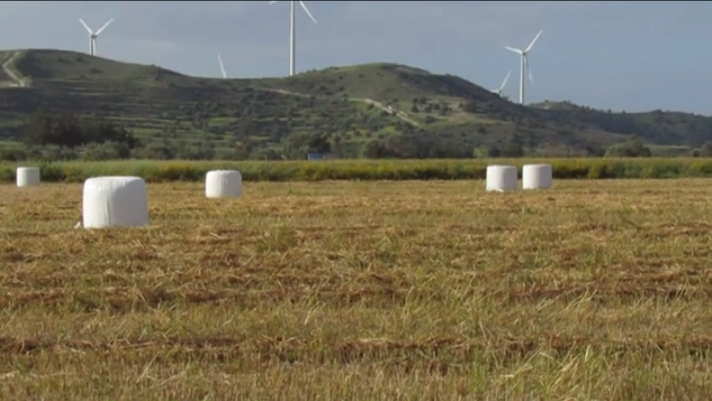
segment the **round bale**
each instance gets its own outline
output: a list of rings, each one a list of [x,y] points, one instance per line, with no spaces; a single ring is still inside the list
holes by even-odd
[[[522,180],[523,184],[523,189],[549,189],[552,185],[553,177],[551,164],[529,164],[523,166]]]
[[[134,227],[146,225],[148,221],[148,200],[146,184],[143,178],[128,176],[91,177],[84,182],[82,212],[82,220],[84,228]]]
[[[517,169],[515,166],[503,165],[491,165],[487,167],[486,174],[486,191],[493,191],[497,192],[512,191],[517,189]]]
[[[36,186],[40,184],[40,169],[36,167],[18,167],[16,171],[16,181],[17,187],[23,187]]]
[[[242,178],[240,172],[233,170],[213,170],[206,173],[205,192],[206,198],[231,198],[241,196],[242,192]]]

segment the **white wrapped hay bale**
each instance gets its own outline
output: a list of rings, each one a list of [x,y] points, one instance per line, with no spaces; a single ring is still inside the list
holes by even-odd
[[[111,176],[109,177],[98,177],[90,178],[85,181],[83,191],[82,216],[83,228],[131,227],[147,225],[148,219],[148,204],[146,183],[142,178],[126,176]]]
[[[242,196],[242,178],[240,172],[233,170],[213,170],[206,173],[205,192],[207,198],[229,198]]]
[[[40,169],[35,167],[18,167],[16,171],[16,181],[17,187],[23,187],[36,186],[40,184]]]
[[[500,192],[517,190],[517,169],[515,166],[499,165],[491,165],[487,167],[486,174],[486,190]]]
[[[545,164],[530,164],[523,166],[522,180],[523,184],[523,189],[547,189],[552,186],[553,176],[551,165]]]

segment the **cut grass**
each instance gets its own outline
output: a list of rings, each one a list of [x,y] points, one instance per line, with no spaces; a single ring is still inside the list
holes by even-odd
[[[377,399],[402,400],[511,399],[605,399],[609,400],[706,399],[712,390],[712,311],[710,307],[712,252],[711,226],[699,219],[712,213],[712,191],[707,180],[559,181],[553,191],[486,195],[482,181],[444,182],[398,182],[248,183],[240,200],[206,200],[200,183],[149,185],[150,225],[144,228],[91,231],[71,229],[80,214],[81,184],[50,184],[28,189],[0,185],[0,263],[0,303],[4,317],[0,330],[0,397],[41,399],[184,400],[207,399]]]

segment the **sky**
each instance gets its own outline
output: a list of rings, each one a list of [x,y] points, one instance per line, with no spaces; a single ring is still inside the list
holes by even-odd
[[[297,7],[297,72],[336,66],[376,62],[391,62],[459,76],[491,90],[498,88],[509,70],[513,70],[503,94],[518,100],[519,76],[519,56],[503,47],[525,48],[541,28],[544,32],[528,55],[534,82],[526,84],[527,103],[547,100],[568,101],[601,109],[632,112],[658,109],[712,115],[712,23],[712,2],[564,1],[305,1],[319,25],[315,25],[301,8]],[[0,49],[49,48],[88,52],[88,33],[77,19],[82,18],[94,31],[111,18],[116,18],[97,39],[97,55],[123,61],[157,65],[192,76],[221,77],[216,55],[220,53],[229,78],[287,76],[289,65],[289,1],[270,4],[265,1],[4,1],[0,3]]]

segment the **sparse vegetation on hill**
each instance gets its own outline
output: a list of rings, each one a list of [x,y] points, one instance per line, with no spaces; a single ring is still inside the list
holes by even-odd
[[[550,104],[523,107],[503,99],[481,87],[455,76],[431,74],[423,70],[395,64],[370,64],[311,71],[288,78],[248,79],[217,79],[190,77],[160,67],[119,62],[69,51],[47,50],[26,50],[13,60],[13,67],[29,85],[24,88],[0,87],[0,136],[7,148],[18,142],[27,129],[30,116],[40,111],[48,117],[71,114],[79,119],[98,119],[128,130],[142,142],[141,156],[150,158],[255,159],[303,158],[308,151],[335,153],[344,157],[449,158],[533,155],[542,156],[574,156],[603,155],[610,146],[625,142],[634,136],[649,144],[701,147],[712,135],[712,118],[680,113],[612,113],[571,105]],[[12,56],[14,51],[0,52],[0,62]],[[0,83],[7,83],[10,78],[3,74]]]

